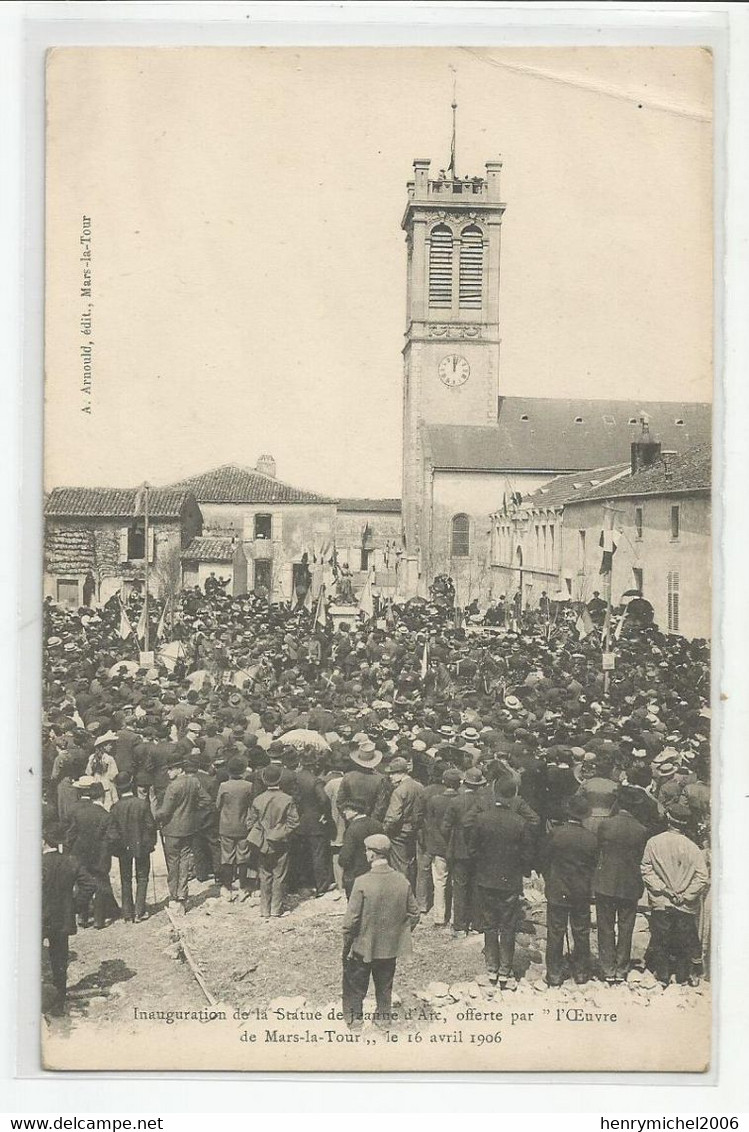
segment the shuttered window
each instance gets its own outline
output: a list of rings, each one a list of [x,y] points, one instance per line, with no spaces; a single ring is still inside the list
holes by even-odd
[[[449,309],[452,304],[452,261],[453,239],[451,230],[445,225],[438,225],[431,231],[430,240],[429,263],[429,307],[440,309]]]
[[[459,304],[462,309],[480,309],[482,305],[483,259],[483,237],[480,229],[474,225],[463,230],[461,237],[460,254],[459,287]]]
[[[468,515],[464,514],[458,514],[452,519],[451,546],[451,556],[454,558],[464,558],[469,557],[470,549],[470,523]]]
[[[679,632],[679,596],[680,578],[678,570],[673,570],[668,572],[667,582],[668,592],[667,596],[668,600],[668,628],[669,632]]]

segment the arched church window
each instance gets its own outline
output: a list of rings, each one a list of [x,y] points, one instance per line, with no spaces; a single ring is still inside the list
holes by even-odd
[[[463,230],[461,234],[459,284],[459,304],[462,309],[480,309],[482,305],[483,261],[483,236],[481,230],[475,225],[471,225]]]
[[[451,545],[451,558],[465,558],[469,557],[470,551],[470,523],[468,515],[462,513],[454,516],[452,520]]]
[[[453,237],[450,229],[447,225],[441,224],[433,228],[430,235],[429,266],[429,307],[434,308],[450,309],[452,303],[452,269]]]

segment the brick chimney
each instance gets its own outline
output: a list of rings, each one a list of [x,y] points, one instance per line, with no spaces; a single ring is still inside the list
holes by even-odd
[[[264,454],[258,458],[256,465],[256,471],[272,478],[276,478],[276,462],[272,455]]]
[[[641,435],[631,443],[631,474],[634,475],[641,470],[654,464],[659,458],[661,451],[661,442],[653,438],[650,433],[649,418],[646,413],[640,413]]]
[[[671,480],[673,477],[673,462],[678,453],[674,450],[663,450],[660,454],[666,480]]]

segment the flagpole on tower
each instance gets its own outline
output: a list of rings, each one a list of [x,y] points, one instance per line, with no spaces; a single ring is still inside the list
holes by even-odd
[[[453,69],[453,94],[451,106],[452,110],[452,129],[451,148],[449,170],[450,175],[453,180],[457,178],[456,165],[456,123],[457,101],[456,92],[457,94],[457,81],[455,72]]]

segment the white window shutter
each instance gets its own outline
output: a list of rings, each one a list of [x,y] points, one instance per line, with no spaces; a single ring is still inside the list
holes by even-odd
[[[153,526],[149,526],[148,553],[148,561],[152,563],[155,559],[155,529]]]
[[[273,542],[280,542],[282,538],[282,513],[277,511],[272,513],[272,529],[271,534]]]
[[[119,530],[119,561],[124,562],[128,560],[128,528],[124,527]]]

